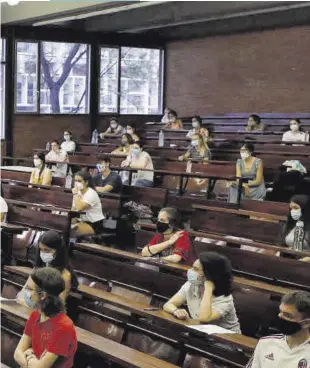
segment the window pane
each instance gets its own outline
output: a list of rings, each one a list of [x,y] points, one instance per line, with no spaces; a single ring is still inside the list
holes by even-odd
[[[1,67],[0,68],[0,112],[1,116],[0,127],[0,138],[3,139],[5,138],[5,62],[5,39],[1,39],[0,48]]]
[[[120,111],[121,114],[160,114],[162,109],[162,51],[157,49],[132,48],[122,47],[121,50],[121,88]]]
[[[31,42],[17,42],[16,48],[17,52],[16,88],[15,101],[16,106],[15,108],[16,112],[37,112],[37,71],[38,49],[38,44]]]
[[[116,48],[108,48],[102,47],[100,55],[101,59],[100,70],[100,97],[99,95],[100,103],[100,112],[117,112],[118,108],[118,79],[119,57],[119,50]]]
[[[86,44],[51,42],[41,42],[41,62],[40,113],[58,113],[81,114],[89,112],[89,48]]]

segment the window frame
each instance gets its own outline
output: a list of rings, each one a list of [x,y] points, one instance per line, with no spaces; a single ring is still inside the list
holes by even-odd
[[[164,106],[165,68],[165,55],[166,55],[164,47],[156,47],[128,45],[123,44],[121,45],[114,45],[104,44],[100,43],[98,48],[99,68],[99,78],[98,101],[98,116],[109,116],[113,115],[120,116],[146,116],[151,115],[160,116],[163,114]],[[160,103],[158,113],[147,114],[127,113],[125,114],[120,112],[121,106],[121,69],[121,52],[122,48],[133,48],[153,50],[158,50],[160,53],[159,64],[159,68],[160,78],[159,80],[160,88],[158,88],[158,96]],[[100,80],[101,58],[101,48],[116,48],[119,50],[118,55],[118,75],[117,108],[117,112],[105,112],[100,110]]]

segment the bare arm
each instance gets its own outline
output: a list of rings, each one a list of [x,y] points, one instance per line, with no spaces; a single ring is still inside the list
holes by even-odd
[[[85,210],[90,207],[90,205],[82,200],[80,195],[78,193],[74,193],[73,196],[73,203],[72,210],[78,211],[80,212]]]
[[[214,284],[210,281],[206,281],[205,284],[205,289],[203,297],[201,302],[199,311],[198,316],[199,321],[202,323],[206,323],[220,319],[221,317],[220,313],[217,312],[212,309],[212,300],[213,296]]]
[[[166,261],[168,262],[175,263],[179,263],[182,259],[183,258],[179,255],[177,254],[173,254],[165,257],[161,257],[161,259]]]
[[[43,353],[40,359],[38,359],[34,356],[28,360],[28,364],[27,368],[50,368],[54,366],[54,364],[58,358],[58,357],[59,356],[52,353],[46,352],[44,353]]]
[[[190,317],[185,309],[179,309],[186,301],[186,299],[179,294],[175,294],[163,307],[164,310],[179,319],[184,320],[188,319]]]
[[[172,246],[173,244],[172,242],[171,244],[171,239],[168,240],[151,246],[147,245],[142,249],[142,253],[141,253],[143,257],[149,257],[153,255],[155,255]],[[150,252],[148,248],[149,248],[150,246],[151,252]]]
[[[18,363],[20,367],[25,368],[27,367],[27,362],[26,358],[24,354],[31,346],[31,337],[27,336],[28,335],[23,334],[15,350],[14,355],[14,360]]]
[[[184,155],[178,157],[178,160],[181,161],[187,160],[190,156],[190,154],[188,150]]]
[[[63,292],[59,295],[60,299],[65,302],[67,297],[70,292],[71,288],[71,273],[67,270],[65,270],[62,276],[65,283],[65,288]]]
[[[113,186],[108,184],[109,185],[106,185],[102,187],[95,187],[95,189],[98,193],[102,193],[109,192],[112,190],[113,190]]]
[[[146,168],[147,165],[149,161],[149,157],[144,157],[142,161],[141,159],[141,163],[138,164],[130,163],[130,167],[133,168],[138,169],[142,169]]]
[[[249,187],[253,186],[256,186],[261,184],[263,180],[263,165],[261,161],[258,166],[255,180],[247,182]]]

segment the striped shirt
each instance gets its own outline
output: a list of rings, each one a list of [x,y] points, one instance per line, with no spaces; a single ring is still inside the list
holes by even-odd
[[[195,147],[192,147],[186,152],[189,153],[189,158],[193,160],[199,161],[203,161],[206,157],[209,161],[211,158],[211,152],[207,147],[205,150],[202,155],[199,151],[197,151]]]

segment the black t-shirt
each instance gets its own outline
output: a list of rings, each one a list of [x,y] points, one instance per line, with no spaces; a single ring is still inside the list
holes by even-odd
[[[93,178],[93,185],[96,187],[103,187],[107,185],[110,185],[114,188],[109,192],[112,193],[118,193],[121,191],[122,185],[122,181],[120,175],[115,172],[111,171],[109,175],[105,178],[103,178],[101,174],[99,174]]]

